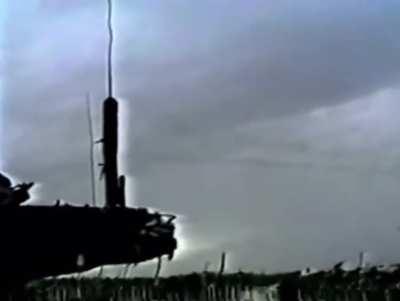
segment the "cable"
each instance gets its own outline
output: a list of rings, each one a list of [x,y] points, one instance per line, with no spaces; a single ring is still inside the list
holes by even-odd
[[[113,92],[113,83],[112,62],[112,56],[113,44],[114,36],[112,24],[112,13],[113,9],[112,4],[112,0],[107,0],[108,6],[107,24],[109,36],[108,49],[107,58],[107,62],[108,70],[107,68],[108,78],[108,96],[112,98]]]
[[[131,264],[126,264],[124,269],[123,271],[122,278],[125,279],[126,279],[131,266]]]
[[[99,273],[98,271],[97,278],[101,278],[103,276],[103,272],[104,268],[103,266],[100,266]]]
[[[154,278],[154,285],[157,286],[158,286],[159,282],[159,276],[161,271],[162,263],[162,257],[160,257],[162,256],[158,257],[158,259],[156,271]]]

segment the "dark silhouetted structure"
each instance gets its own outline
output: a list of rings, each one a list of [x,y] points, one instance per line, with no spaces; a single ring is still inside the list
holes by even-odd
[[[118,206],[121,207],[125,207],[125,204],[120,197],[118,179],[118,162],[117,158],[118,150],[118,102],[114,98],[110,97],[104,101],[103,110],[103,116],[104,120],[103,127],[103,146],[104,166],[105,180],[106,202],[107,206],[112,207]]]
[[[106,194],[106,206],[102,208],[86,206],[77,207],[68,205],[48,206],[19,206],[29,198],[28,190],[32,187],[33,183],[18,185],[12,189],[10,180],[0,174],[0,189],[7,192],[7,203],[0,199],[0,244],[0,300],[7,300],[7,295],[12,294],[15,300],[24,300],[22,287],[30,280],[63,274],[85,271],[98,266],[111,264],[138,263],[165,255],[171,259],[177,246],[174,236],[174,216],[148,212],[145,208],[126,208],[124,187],[126,182],[124,176],[118,176],[117,154],[118,146],[118,104],[115,99],[109,98],[104,101],[103,147]]]

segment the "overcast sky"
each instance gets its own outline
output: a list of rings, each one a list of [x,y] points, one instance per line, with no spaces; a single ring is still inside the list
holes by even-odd
[[[396,262],[400,261],[400,142],[400,2],[393,0],[246,1],[220,0],[185,1],[181,0],[115,0],[114,20],[116,34],[114,59],[116,95],[123,106],[124,145],[122,170],[129,176],[129,203],[141,206],[148,206],[180,215],[181,252],[176,261],[168,265],[166,273],[187,272],[200,269],[210,260],[216,268],[221,250],[227,250],[230,270],[277,271],[290,270],[308,266],[329,267],[340,260],[356,258],[358,251],[367,250],[377,262]],[[96,136],[100,138],[101,101],[105,98],[106,1],[73,0],[27,0],[23,1],[2,1],[0,7],[2,23],[1,41],[1,169],[18,179],[40,183],[33,203],[51,204],[59,198],[71,203],[83,204],[90,201],[87,128],[85,94],[91,92],[96,124]],[[100,195],[103,183],[98,183]]]

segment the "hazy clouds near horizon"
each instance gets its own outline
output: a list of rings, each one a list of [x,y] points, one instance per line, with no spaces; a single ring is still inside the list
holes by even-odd
[[[115,1],[114,19],[116,34],[114,62],[116,93],[124,110],[124,130],[123,169],[130,177],[130,196],[139,205],[179,213],[185,253],[168,266],[169,272],[185,272],[202,268],[206,261],[217,261],[222,250],[230,252],[230,269],[277,271],[309,266],[326,267],[342,259],[353,258],[360,250],[368,250],[379,261],[399,261],[400,233],[396,230],[400,223],[400,118],[400,3],[396,1],[260,1],[205,0],[201,1]],[[36,181],[41,184],[37,196],[42,203],[52,203],[56,198],[83,203],[89,199],[88,146],[85,95],[89,90],[96,113],[96,135],[100,136],[100,105],[105,95],[105,52],[106,46],[105,1],[29,1],[22,4],[10,3],[4,9],[2,47],[2,169],[19,179]]]

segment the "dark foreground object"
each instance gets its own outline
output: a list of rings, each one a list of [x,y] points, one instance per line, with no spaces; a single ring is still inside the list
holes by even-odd
[[[13,187],[10,179],[0,173],[0,300],[26,300],[24,286],[29,281],[46,277],[85,271],[103,265],[138,263],[165,255],[171,259],[177,246],[174,236],[174,216],[151,213],[145,209],[127,208],[125,202],[125,176],[118,173],[118,101],[109,96],[103,103],[103,137],[99,140],[103,146],[102,174],[105,180],[105,200],[106,204],[105,208],[64,206],[20,206],[29,199],[29,190],[34,183],[22,184]]]
[[[1,300],[7,300],[2,298],[1,293],[20,290],[23,285],[31,280],[50,276],[84,271],[99,266],[109,264],[138,263],[165,255],[172,257],[177,245],[174,233],[173,217],[149,212],[145,209],[123,208],[116,207],[108,208],[73,207],[75,206],[36,206],[2,207],[0,211],[0,241],[1,245],[0,254],[0,282],[2,286],[0,293]]]

